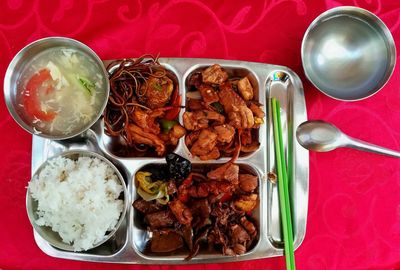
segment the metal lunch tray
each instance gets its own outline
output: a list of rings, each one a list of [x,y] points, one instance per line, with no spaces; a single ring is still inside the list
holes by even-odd
[[[191,74],[213,64],[218,63],[233,76],[248,76],[255,90],[256,96],[266,114],[265,124],[260,127],[259,134],[260,148],[249,155],[239,157],[236,163],[243,169],[250,171],[259,176],[259,207],[255,211],[254,217],[258,222],[259,239],[257,244],[245,254],[237,256],[225,256],[219,253],[201,253],[190,261],[185,261],[185,254],[163,255],[148,254],[144,251],[146,238],[145,228],[139,226],[137,220],[135,210],[132,206],[128,209],[124,221],[116,233],[115,236],[97,248],[83,252],[73,252],[60,250],[50,245],[34,231],[34,237],[37,244],[42,251],[50,256],[74,260],[135,264],[184,264],[230,262],[257,259],[283,255],[283,244],[281,236],[281,228],[277,185],[267,179],[267,173],[275,171],[275,163],[273,137],[269,102],[270,98],[275,97],[280,101],[284,138],[288,160],[289,172],[291,176],[290,190],[294,231],[294,248],[298,249],[305,236],[308,202],[309,160],[308,151],[302,148],[295,138],[295,132],[298,125],[307,120],[306,107],[302,84],[298,76],[292,71],[286,67],[252,62],[213,59],[177,58],[161,58],[160,63],[175,74],[184,106],[187,80]],[[32,155],[32,174],[48,158],[54,155],[67,150],[80,149],[92,150],[103,155],[111,161],[119,168],[127,183],[130,205],[137,197],[133,178],[136,172],[145,165],[166,163],[164,157],[126,157],[118,156],[110,150],[110,138],[104,134],[104,125],[101,118],[82,136],[62,141],[55,141],[33,136]],[[190,160],[196,166],[206,166],[206,164],[219,164],[227,162],[229,158],[223,158],[213,161],[202,161],[192,157],[182,138],[176,147],[175,152]],[[184,110],[181,110],[179,118],[181,123]],[[109,61],[103,62],[106,66]]]

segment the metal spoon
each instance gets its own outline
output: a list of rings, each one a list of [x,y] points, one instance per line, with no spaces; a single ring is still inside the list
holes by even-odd
[[[340,147],[347,147],[370,152],[396,157],[400,157],[400,152],[381,147],[350,137],[343,133],[335,126],[329,123],[319,120],[314,120],[310,121],[307,121],[303,123],[297,128],[296,135],[298,141],[305,149],[321,152],[325,152],[333,150]]]

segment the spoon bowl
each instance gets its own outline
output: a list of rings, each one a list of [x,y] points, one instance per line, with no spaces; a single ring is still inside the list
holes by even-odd
[[[304,148],[315,151],[320,152],[325,152],[333,150],[341,146],[344,135],[337,127],[329,123],[319,120],[309,121],[303,123],[297,128],[296,135],[299,142]]]
[[[300,145],[309,150],[320,152],[325,152],[333,150],[340,147],[348,147],[360,150],[396,157],[400,157],[400,152],[395,151],[368,143],[348,136],[335,126],[334,125],[321,120],[310,120],[299,125],[296,131],[296,136]]]

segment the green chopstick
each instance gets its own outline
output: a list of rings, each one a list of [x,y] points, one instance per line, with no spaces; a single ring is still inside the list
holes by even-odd
[[[272,109],[273,125],[273,129],[275,148],[275,152],[276,164],[278,179],[278,185],[279,201],[282,225],[283,230],[284,246],[284,251],[286,262],[286,269],[292,270],[296,269],[295,264],[294,252],[293,243],[293,234],[291,213],[289,196],[288,183],[288,179],[284,148],[283,141],[281,121],[280,112],[280,106],[279,101],[272,97],[271,103]]]

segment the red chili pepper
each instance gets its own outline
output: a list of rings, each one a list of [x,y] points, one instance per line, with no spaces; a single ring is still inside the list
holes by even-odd
[[[171,102],[169,103],[173,104],[176,100],[178,98],[179,92],[178,94],[178,89],[175,89],[173,93],[172,92]]]
[[[192,183],[192,173],[190,173],[186,179],[184,179],[181,185],[183,185],[187,187],[191,185]]]
[[[181,103],[181,95],[178,94],[178,90],[175,90],[172,96],[170,105],[171,107],[171,109],[167,111],[164,117],[165,119],[169,120],[173,120],[177,118],[181,109],[180,105]]]
[[[188,188],[191,186],[192,182],[192,174],[190,173],[189,175],[182,183],[179,187],[178,190],[178,198],[181,202],[185,203],[189,201],[189,193]]]
[[[231,200],[232,196],[232,193],[228,192],[224,193],[220,200],[221,203],[223,203],[227,201]]]
[[[184,189],[186,190],[181,190],[183,191],[179,192],[178,196],[178,200],[184,203],[185,203],[189,201],[189,197],[188,190]]]
[[[52,79],[49,69],[43,69],[36,73],[31,77],[26,86],[25,94],[23,96],[23,104],[27,114],[31,117],[35,117],[41,120],[46,122],[51,121],[56,117],[56,113],[52,111],[48,111],[46,112],[41,110],[39,97],[39,90],[44,83]],[[48,94],[50,93],[55,89],[50,85],[45,88],[44,94]]]

